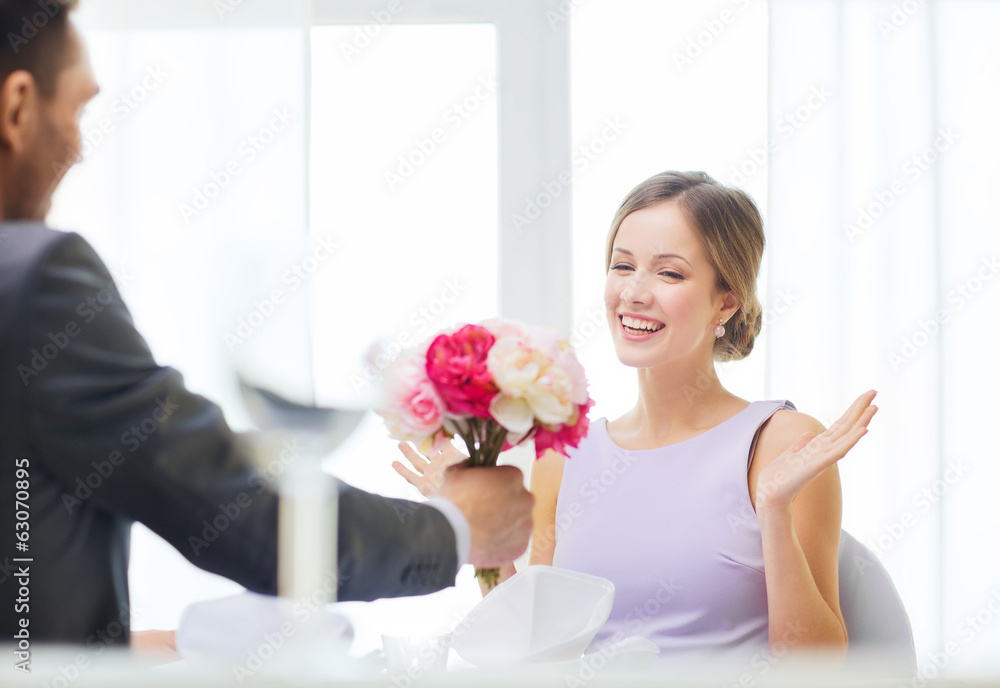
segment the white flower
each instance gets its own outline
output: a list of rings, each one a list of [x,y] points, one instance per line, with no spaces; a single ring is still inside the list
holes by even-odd
[[[491,415],[497,423],[514,435],[522,436],[530,430],[534,423],[534,417],[532,410],[524,399],[507,396],[503,394],[498,394],[491,401],[489,410]]]
[[[514,433],[522,433],[526,420],[525,407],[543,424],[556,424],[566,422],[574,411],[574,379],[562,366],[554,364],[551,358],[521,338],[511,336],[498,340],[491,349],[487,358],[487,366],[500,390],[502,399],[495,404],[503,419],[494,414],[495,419]],[[521,401],[525,406],[513,402]]]
[[[550,365],[527,391],[525,399],[536,416],[543,424],[550,425],[562,424],[568,421],[576,409],[573,400],[573,383],[566,371],[556,365]]]

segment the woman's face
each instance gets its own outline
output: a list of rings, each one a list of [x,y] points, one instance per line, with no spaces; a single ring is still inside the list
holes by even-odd
[[[728,318],[730,312],[719,315],[725,296],[715,291],[716,272],[705,255],[699,238],[676,203],[667,201],[630,213],[622,222],[615,238],[605,290],[605,305],[616,353],[623,364],[638,368],[652,368],[712,348],[719,317]]]

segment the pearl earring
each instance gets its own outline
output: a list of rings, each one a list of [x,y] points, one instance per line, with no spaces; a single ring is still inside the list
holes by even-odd
[[[726,331],[723,325],[723,319],[720,318],[720,324],[714,328],[714,333],[717,339],[723,337]]]

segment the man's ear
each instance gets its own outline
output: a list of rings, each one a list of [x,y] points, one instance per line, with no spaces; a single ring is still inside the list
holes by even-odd
[[[33,76],[27,70],[17,70],[9,75],[0,88],[0,146],[13,153],[22,153],[27,146],[26,142],[30,128],[34,126],[34,111],[37,104],[37,86]]]

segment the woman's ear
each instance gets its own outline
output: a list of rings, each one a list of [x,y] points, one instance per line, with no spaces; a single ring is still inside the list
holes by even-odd
[[[725,296],[720,313],[720,317],[727,321],[732,317],[735,312],[739,309],[741,305],[732,292],[733,291],[728,291]]]
[[[34,110],[37,105],[37,87],[33,76],[27,70],[17,70],[9,75],[0,87],[0,145],[9,153],[18,154],[23,153],[27,146],[30,129],[34,124]]]

